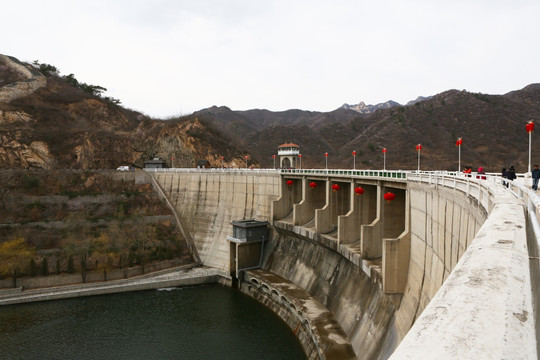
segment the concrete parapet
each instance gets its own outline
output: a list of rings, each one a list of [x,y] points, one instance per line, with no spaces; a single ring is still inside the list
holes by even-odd
[[[429,303],[392,356],[392,360],[405,359],[537,359],[535,320],[532,305],[531,282],[529,268],[529,255],[527,249],[526,222],[523,205],[509,199],[509,203],[496,205],[475,238],[435,296]]]

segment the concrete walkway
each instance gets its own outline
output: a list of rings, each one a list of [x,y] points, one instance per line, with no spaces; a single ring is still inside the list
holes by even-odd
[[[178,268],[154,273],[132,278],[112,281],[45,288],[15,292],[11,291],[0,296],[0,305],[6,305],[50,300],[107,294],[123,292],[136,291],[171,287],[186,286],[213,283],[217,282],[222,278],[229,278],[228,274],[217,269],[202,266],[198,267],[193,267],[190,265]]]

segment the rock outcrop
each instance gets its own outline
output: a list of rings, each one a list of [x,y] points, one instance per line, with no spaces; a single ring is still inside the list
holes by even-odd
[[[0,54],[0,64],[2,64],[11,70],[18,73],[24,80],[19,81],[5,85],[0,88],[0,102],[8,103],[16,99],[30,95],[47,84],[46,77],[42,75],[38,70],[30,66],[27,66],[20,62],[15,58],[3,55]]]

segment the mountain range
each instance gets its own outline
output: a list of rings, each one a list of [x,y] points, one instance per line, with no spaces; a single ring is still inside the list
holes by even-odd
[[[226,107],[212,107],[195,113],[201,122],[237,146],[241,146],[258,159],[263,167],[272,167],[272,157],[281,143],[294,142],[301,147],[304,167],[325,167],[324,153],[329,152],[328,163],[330,168],[350,168],[354,167],[352,152],[356,151],[356,168],[383,168],[382,148],[387,148],[386,169],[417,169],[416,145],[422,143],[421,169],[458,170],[458,149],[455,144],[458,137],[464,138],[461,150],[462,166],[483,167],[489,171],[498,172],[504,167],[515,165],[519,171],[526,171],[528,159],[528,138],[525,128],[526,121],[540,118],[540,84],[531,84],[525,88],[502,95],[492,95],[454,90],[449,90],[407,105],[396,105],[367,113],[362,113],[342,107],[330,112],[315,112],[296,110],[277,112],[262,110],[234,111]],[[532,149],[540,148],[540,140],[533,135]]]
[[[101,87],[81,86],[71,78],[54,72],[46,74],[46,85],[33,93],[7,102],[0,102],[0,168],[72,168],[76,169],[115,168],[120,165],[142,166],[145,160],[158,156],[170,165],[174,156],[174,166],[193,167],[198,160],[207,160],[214,167],[224,166],[237,167],[245,166],[244,156],[249,155],[251,165],[270,168],[279,145],[290,141],[300,145],[304,167],[324,167],[324,153],[329,152],[328,168],[359,168],[380,169],[383,165],[382,148],[387,148],[386,169],[417,169],[416,144],[422,143],[421,169],[457,170],[458,164],[458,148],[454,145],[458,136],[463,138],[461,153],[462,165],[483,166],[487,171],[498,172],[504,167],[515,165],[519,173],[527,170],[528,154],[528,136],[524,128],[527,121],[540,118],[540,84],[533,84],[503,95],[492,95],[450,90],[428,97],[420,97],[404,106],[392,101],[376,105],[345,105],[331,112],[316,112],[295,109],[277,112],[260,109],[236,111],[224,106],[212,106],[189,115],[166,120],[154,119],[121,106],[117,102],[88,91]],[[5,90],[21,79],[0,62],[0,90]],[[540,162],[540,157],[535,156],[535,149],[540,149],[540,139],[532,134],[533,162]],[[356,164],[353,165],[352,151],[356,151]]]

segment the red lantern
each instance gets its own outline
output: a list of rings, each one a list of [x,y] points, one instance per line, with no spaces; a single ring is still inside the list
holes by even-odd
[[[286,183],[289,187],[293,185],[293,180],[287,180],[287,181]]]
[[[394,200],[396,196],[395,195],[394,193],[388,192],[383,195],[385,196],[383,196],[385,200],[389,203]]]
[[[324,153],[324,156],[328,157],[328,153]]]
[[[318,185],[314,182],[311,182],[309,185],[312,189],[316,187]]]
[[[358,195],[362,195],[364,193],[364,189],[361,187],[356,187],[354,190],[357,196]]]
[[[272,155],[272,159],[273,157],[275,160],[276,156],[277,155]]]
[[[527,133],[530,133],[534,131],[534,125],[535,125],[533,121],[532,120],[530,121],[526,124],[526,129]]]
[[[387,153],[387,149],[385,148],[383,148],[382,151],[383,154]]]
[[[422,145],[421,144],[417,144],[416,147],[416,151],[418,151],[422,150]]]
[[[357,152],[356,154],[356,151],[353,151],[352,154],[354,156],[356,156]]]
[[[337,184],[333,184],[332,187],[333,191],[335,192],[339,190],[340,188],[341,187]]]
[[[461,146],[463,142],[462,138],[458,138],[456,141],[456,146]]]

